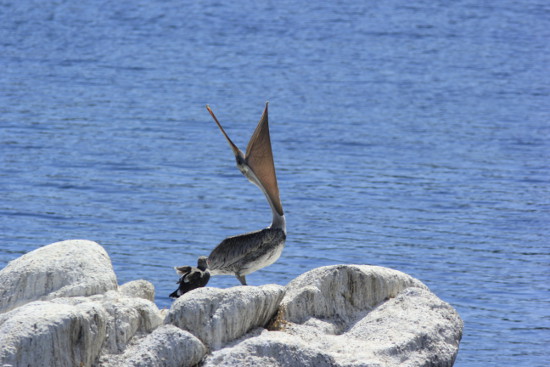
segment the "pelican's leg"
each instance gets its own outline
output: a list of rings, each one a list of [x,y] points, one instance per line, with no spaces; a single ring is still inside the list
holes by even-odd
[[[243,285],[247,285],[245,277],[245,275],[241,275],[237,273],[238,274],[235,274],[237,278],[241,283]]]

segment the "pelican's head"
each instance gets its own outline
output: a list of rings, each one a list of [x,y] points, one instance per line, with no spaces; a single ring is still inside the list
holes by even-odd
[[[246,163],[245,157],[244,157],[243,153],[239,150],[235,151],[234,151],[236,163],[237,168],[240,170],[243,175],[247,176],[247,173],[250,169]]]

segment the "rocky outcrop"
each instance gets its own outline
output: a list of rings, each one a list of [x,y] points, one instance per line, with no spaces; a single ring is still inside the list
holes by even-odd
[[[337,265],[315,269],[297,278],[288,284],[286,294],[281,302],[277,316],[271,326],[272,331],[264,331],[257,335],[252,335],[220,351],[215,351],[205,359],[205,366],[232,366],[238,361],[244,361],[249,365],[296,366],[300,365],[335,366],[452,366],[456,357],[463,326],[461,319],[452,307],[435,296],[419,281],[403,273],[390,269],[371,266]]]
[[[354,358],[377,361],[383,365],[438,366],[453,366],[462,333],[463,323],[455,310],[426,289],[418,288],[408,288],[396,296],[382,304],[350,327],[342,334],[343,338],[360,341]],[[350,356],[341,356],[345,359]]]
[[[172,325],[163,325],[158,328],[135,344],[129,347],[125,353],[119,356],[110,355],[109,358],[104,358],[103,367],[115,366],[134,367],[148,367],[152,366],[163,367],[177,366],[180,367],[193,366],[199,363],[206,353],[207,349],[201,341],[190,333]]]
[[[145,299],[154,302],[155,296],[155,290],[153,284],[147,281],[143,280],[135,280],[121,285],[118,289],[120,293],[129,297],[137,297]]]
[[[150,301],[140,298],[134,298],[128,297],[117,292],[109,292],[102,297],[93,297],[90,301],[101,305],[106,311],[109,316],[107,319],[107,336],[103,343],[103,351],[110,353],[116,353],[124,351],[127,344],[137,333],[150,333],[162,324],[163,318],[155,304]]]
[[[60,297],[75,296],[89,296],[95,294],[100,294],[117,288],[116,276],[113,270],[110,259],[105,250],[95,242],[84,240],[70,240],[51,244],[33,251],[14,260],[0,271],[0,312],[4,312],[26,303],[38,300],[47,300]]]
[[[218,349],[228,342],[240,337],[253,328],[265,326],[275,313],[284,294],[285,287],[277,285],[267,285],[259,287],[240,286],[228,289],[200,288],[185,294],[175,301],[165,319],[165,323],[175,325],[194,334],[211,349]]]
[[[415,287],[427,289],[421,282],[404,273],[391,269],[376,266],[342,265],[335,265],[318,268],[303,274],[289,283],[287,287],[287,293],[281,304],[279,317],[287,321],[298,323],[302,323],[310,318],[329,319],[335,323],[348,321],[355,318],[357,314],[371,309],[386,300],[395,297],[403,290],[409,287]]]
[[[438,298],[421,282],[401,272],[381,267],[358,265],[338,265],[318,268],[301,275],[287,285],[241,286],[227,289],[201,288],[189,292],[175,301],[169,311],[161,312],[154,303],[154,287],[148,281],[138,280],[118,286],[110,261],[102,247],[91,241],[74,240],[59,242],[29,253],[13,261],[0,272],[0,295],[0,365],[23,366],[92,366],[112,367],[133,366],[229,366],[239,365],[258,366],[452,366],[457,353],[463,326],[461,319],[452,307]]]
[[[332,356],[319,348],[310,346],[305,340],[301,338],[282,331],[269,331],[265,330],[257,330],[247,335],[237,342],[222,349],[214,352],[206,357],[204,361],[203,367],[210,366],[303,366],[328,367],[335,367],[339,365]]]
[[[97,305],[88,303],[76,306],[45,301],[36,301],[25,305],[0,316],[0,365],[21,366],[78,366],[82,364],[88,366],[92,364],[98,356],[107,332],[106,320],[107,315],[104,309]]]
[[[90,241],[75,240],[55,243],[31,252],[13,261],[0,272],[0,278],[4,281],[1,287],[3,313],[0,313],[0,365],[23,366],[92,366],[97,364],[101,355],[116,355],[124,352],[128,344],[150,333],[163,323],[163,316],[154,303],[154,288],[152,284],[143,280],[131,282],[118,289],[114,272],[109,258],[102,246]]]

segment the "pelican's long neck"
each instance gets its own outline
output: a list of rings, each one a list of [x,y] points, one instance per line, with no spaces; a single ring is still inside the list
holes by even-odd
[[[271,208],[273,216],[272,223],[268,228],[278,228],[283,230],[286,236],[286,220],[284,214],[285,213],[279,214],[273,202],[265,189],[257,177],[251,169],[244,163],[244,159],[237,156],[237,166],[244,176],[252,183],[258,187],[264,194]]]
[[[286,220],[284,215],[280,215],[275,211],[272,205],[273,216],[272,223],[270,227],[271,228],[281,228],[286,236]]]
[[[269,228],[280,229],[282,229],[286,236],[286,221],[284,213],[283,214],[279,214],[276,209],[274,204],[269,196],[262,186],[258,184],[256,184],[262,191],[264,194],[271,208],[273,217],[271,225],[270,224]]]

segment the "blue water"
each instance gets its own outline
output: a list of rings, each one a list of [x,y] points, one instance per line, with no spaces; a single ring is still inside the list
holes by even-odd
[[[271,135],[281,195],[288,223],[288,243],[278,263],[248,276],[249,284],[286,283],[309,268],[338,263],[365,263],[391,267],[414,275],[457,309],[466,324],[456,366],[548,366],[550,357],[550,4],[541,0],[484,2],[470,1],[299,2],[293,1],[265,2],[93,1],[0,1],[0,266],[35,248],[63,239],[84,238],[100,242],[110,254],[120,283],[143,277],[156,285],[158,306],[168,308],[177,277],[171,266],[192,264],[227,236],[261,228],[270,223],[271,214],[263,195],[237,171],[229,148],[203,106],[209,103],[234,141],[244,149],[267,99],[270,103]],[[235,277],[213,277],[210,286],[227,287],[239,285]]]

